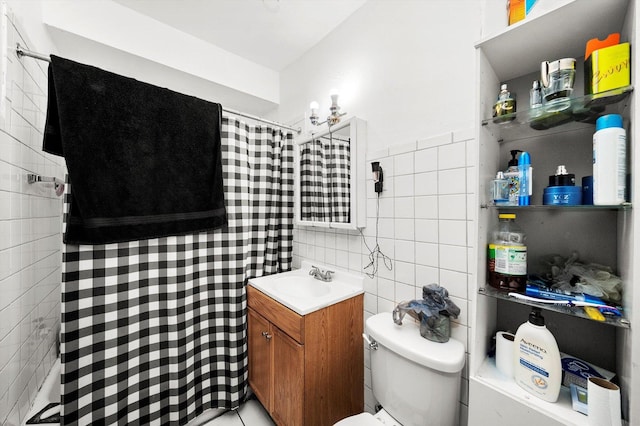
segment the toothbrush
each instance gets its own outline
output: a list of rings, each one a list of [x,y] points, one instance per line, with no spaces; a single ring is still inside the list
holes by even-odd
[[[542,299],[534,297],[528,296],[518,293],[513,292],[509,292],[508,295],[515,298],[523,300],[532,301],[540,303],[556,304],[567,305],[567,306],[592,307],[598,308],[602,312],[611,313],[617,316],[621,316],[620,311],[615,307],[599,303],[595,303],[583,301],[561,300],[552,300]]]

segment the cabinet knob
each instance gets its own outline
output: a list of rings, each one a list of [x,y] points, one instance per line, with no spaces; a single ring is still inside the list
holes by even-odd
[[[263,331],[262,334],[262,336],[266,338],[268,340],[270,340],[272,337],[272,335],[265,331]]]

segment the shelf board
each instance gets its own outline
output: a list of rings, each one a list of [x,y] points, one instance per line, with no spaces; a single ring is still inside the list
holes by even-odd
[[[484,208],[490,208],[502,211],[511,211],[515,210],[522,211],[551,211],[555,210],[570,211],[580,211],[584,212],[593,211],[601,211],[605,210],[616,211],[620,210],[625,211],[632,209],[632,203],[627,202],[619,205],[539,205],[517,206],[508,206],[504,205],[500,206],[483,204],[479,207]]]
[[[617,327],[629,329],[630,327],[630,321],[623,316],[619,317],[609,315],[605,315],[605,321],[597,321],[590,318],[584,311],[582,307],[573,307],[566,305],[558,305],[542,303],[519,299],[509,296],[507,292],[498,290],[488,285],[479,289],[479,294],[502,300],[525,305],[538,307],[542,309],[581,318],[601,324],[609,325]]]
[[[540,70],[540,61],[569,57],[580,58],[584,56],[586,42],[594,37],[602,38],[611,33],[621,32],[628,7],[629,0],[608,0],[588,1],[572,0],[563,2],[552,10],[543,12],[538,16],[531,16],[494,34],[476,43],[476,48],[482,49],[493,68],[499,81],[505,81]],[[556,30],[562,33],[561,41],[557,41],[555,37]],[[531,12],[537,13],[535,5]]]
[[[562,386],[559,397],[557,402],[553,403],[547,402],[531,394],[517,385],[513,379],[508,378],[497,370],[495,363],[495,358],[485,358],[477,374],[471,378],[507,396],[518,402],[532,408],[548,417],[561,420],[563,424],[570,425],[580,426],[587,423],[587,416],[573,410],[569,388]]]
[[[570,106],[561,111],[553,112],[544,111],[544,107],[534,109],[526,109],[510,114],[497,117],[486,118],[481,121],[482,126],[488,126],[500,142],[537,136],[548,133],[569,131],[581,128],[592,127],[599,116],[610,113],[620,113],[621,104],[633,91],[633,86],[629,85],[602,93],[570,98]]]

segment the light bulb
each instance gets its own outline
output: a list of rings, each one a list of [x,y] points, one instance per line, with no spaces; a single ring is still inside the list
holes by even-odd
[[[312,113],[316,113],[319,108],[319,103],[316,101],[312,101],[309,107]]]

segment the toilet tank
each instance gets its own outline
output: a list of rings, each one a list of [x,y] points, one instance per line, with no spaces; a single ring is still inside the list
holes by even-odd
[[[445,343],[438,343],[425,339],[420,335],[419,326],[412,318],[406,317],[401,325],[396,325],[393,321],[391,313],[387,312],[367,318],[365,330],[369,337],[377,342],[377,349],[370,350],[371,362],[372,390],[375,398],[389,414],[404,426],[423,426],[427,425],[454,426],[458,424],[461,372],[464,365],[465,351],[463,344],[453,338]]]

